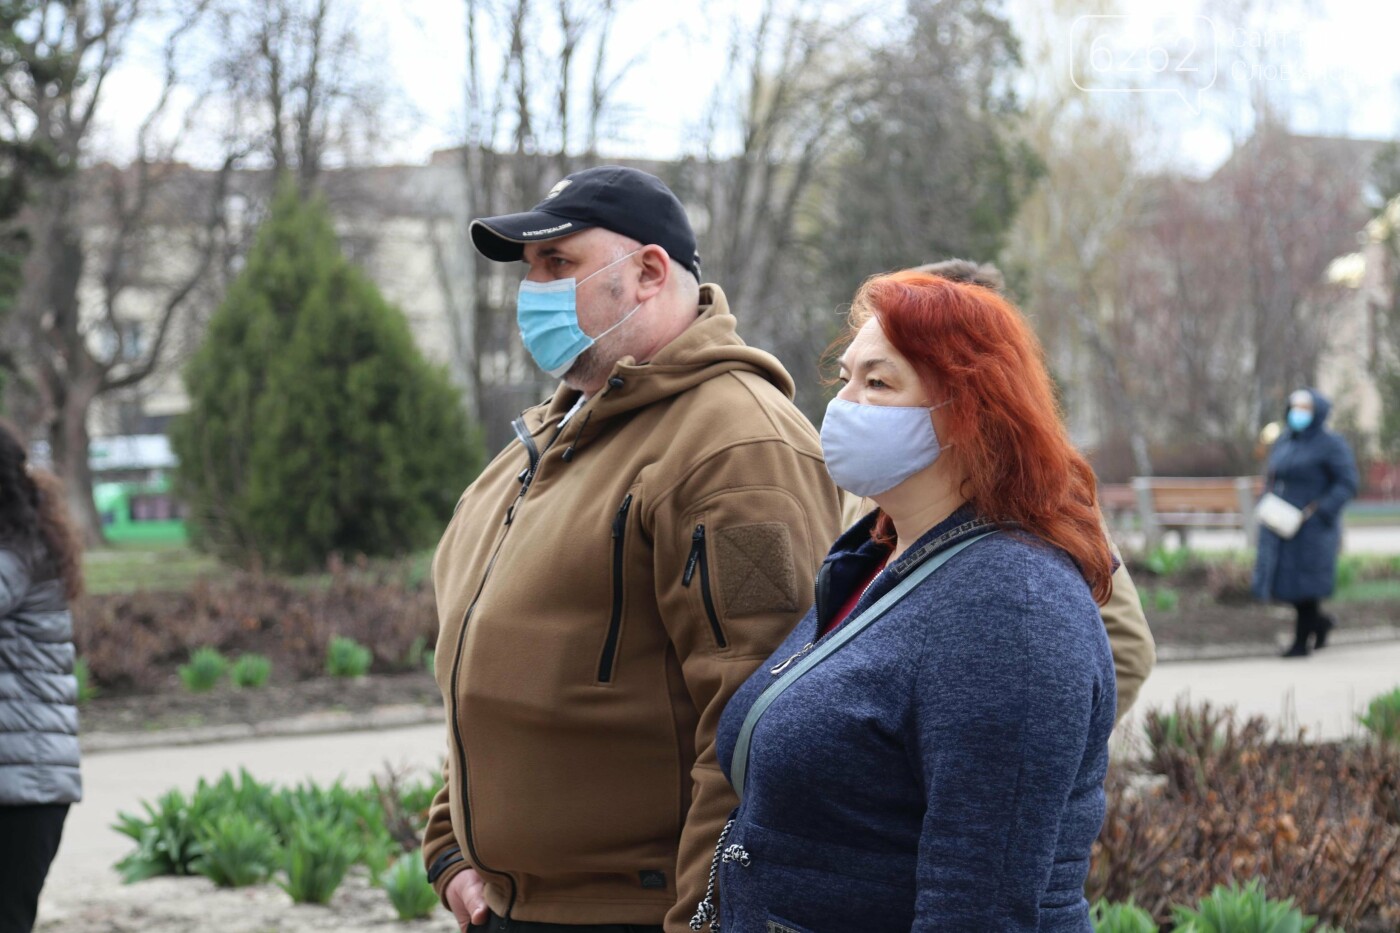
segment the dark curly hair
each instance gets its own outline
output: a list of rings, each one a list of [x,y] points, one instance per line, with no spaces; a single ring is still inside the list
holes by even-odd
[[[32,467],[13,427],[0,420],[0,547],[17,553],[29,565],[35,580],[61,579],[70,600],[76,598],[82,591],[81,560],[81,542],[70,521],[64,502],[62,485],[52,474]]]

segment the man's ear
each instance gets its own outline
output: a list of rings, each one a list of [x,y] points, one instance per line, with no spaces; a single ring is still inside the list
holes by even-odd
[[[662,247],[652,244],[644,247],[638,255],[641,263],[638,298],[639,301],[646,301],[660,293],[665,287],[670,275],[670,257]]]

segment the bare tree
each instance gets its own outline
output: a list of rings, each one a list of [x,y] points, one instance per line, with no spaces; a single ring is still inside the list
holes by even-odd
[[[772,282],[774,267],[798,241],[797,222],[812,186],[820,176],[839,137],[845,105],[860,92],[859,76],[839,55],[841,41],[849,39],[849,22],[830,22],[807,5],[765,0],[755,25],[747,30],[736,22],[732,28],[723,80],[715,90],[698,131],[699,154],[682,165],[682,187],[702,205],[707,227],[703,251],[707,276],[722,284],[734,307],[748,309],[757,300],[782,306],[782,298],[758,295]]]
[[[47,438],[55,467],[67,486],[70,507],[90,544],[102,536],[91,493],[88,417],[95,399],[142,383],[159,367],[174,323],[208,269],[217,248],[224,186],[237,154],[226,157],[198,222],[163,228],[160,251],[184,251],[193,257],[182,270],[165,276],[148,338],[137,345],[123,309],[124,296],[139,278],[147,286],[157,278],[143,264],[152,258],[154,230],[147,222],[165,187],[183,176],[169,164],[188,120],[169,136],[159,131],[171,116],[173,92],[179,81],[177,49],[205,13],[205,2],[185,8],[167,35],[163,50],[164,88],[138,133],[136,157],[129,171],[83,171],[102,90],[138,23],[157,21],[161,11],[141,0],[112,0],[102,3],[35,3],[27,24],[22,70],[12,70],[0,88],[0,109],[10,116],[8,133],[46,148],[65,171],[37,183],[20,219],[31,239],[15,309],[6,323],[6,343],[19,346],[18,369],[36,397],[36,422],[27,427]],[[101,299],[95,313],[84,313],[79,289],[89,266],[96,266]],[[86,213],[94,202],[109,206],[96,234]]]
[[[293,176],[303,196],[317,189],[324,168],[353,163],[382,139],[381,127],[396,92],[382,61],[363,41],[363,11],[358,0],[212,0],[212,31],[220,40],[203,85],[205,92],[221,100],[233,123],[230,134],[253,143],[255,155],[272,169],[270,177]]]
[[[490,445],[507,436],[509,416],[536,400],[550,386],[529,363],[517,336],[507,286],[512,273],[474,253],[466,232],[472,218],[524,209],[540,199],[554,181],[598,158],[597,150],[617,83],[637,63],[635,57],[615,66],[608,52],[618,0],[465,0],[467,61],[464,88],[465,130],[452,215],[438,222],[432,236],[438,284],[449,307],[456,376],[463,389],[470,415],[485,427]]]

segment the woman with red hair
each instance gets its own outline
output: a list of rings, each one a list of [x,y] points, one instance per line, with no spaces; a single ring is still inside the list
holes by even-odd
[[[1104,811],[1103,788],[1115,703],[1114,665],[1097,606],[1110,596],[1113,558],[1099,521],[1092,470],[1067,439],[1037,340],[1019,311],[990,289],[913,271],[872,277],[855,296],[840,370],[843,387],[828,409],[821,435],[828,468],[837,484],[879,506],[839,538],[819,572],[815,605],[786,642],[731,699],[719,729],[719,760],[742,799],[714,854],[722,917],[707,896],[691,926],[804,933],[847,931],[1091,931],[1083,884]]]

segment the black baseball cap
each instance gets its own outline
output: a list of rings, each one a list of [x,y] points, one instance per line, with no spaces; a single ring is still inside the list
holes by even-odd
[[[473,220],[469,230],[476,249],[488,258],[502,263],[522,260],[524,244],[559,238],[598,226],[648,245],[658,245],[699,279],[700,261],[695,235],[681,202],[658,177],[639,170],[620,166],[599,166],[573,173],[556,184],[538,205],[526,212]]]

